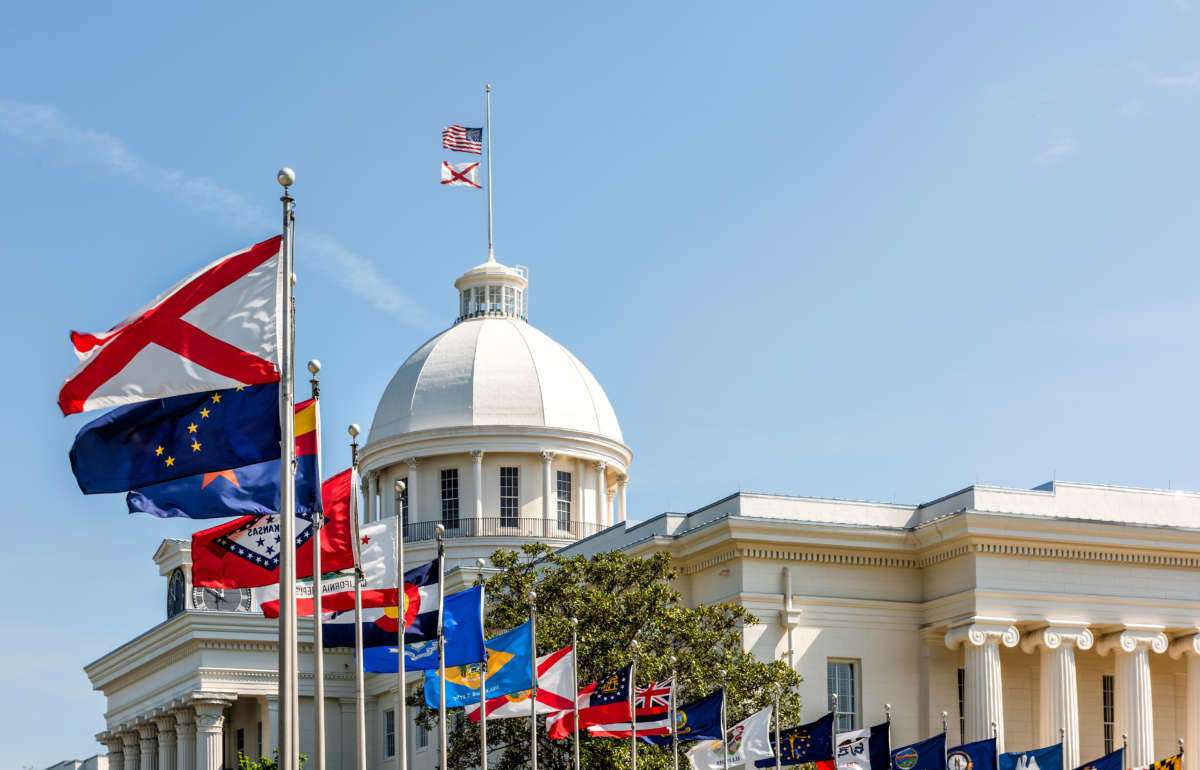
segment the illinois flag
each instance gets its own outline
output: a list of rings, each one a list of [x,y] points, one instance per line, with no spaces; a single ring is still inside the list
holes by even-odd
[[[106,332],[91,334],[71,332],[70,339],[81,363],[66,379],[57,398],[63,415],[166,397],[279,381],[280,308],[285,293],[280,258],[282,236],[275,236],[247,249],[225,256],[187,277]]]

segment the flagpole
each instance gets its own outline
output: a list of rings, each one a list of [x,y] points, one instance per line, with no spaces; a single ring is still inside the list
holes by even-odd
[[[283,296],[279,311],[281,315],[279,349],[280,353],[279,416],[281,425],[280,492],[280,536],[281,540],[279,582],[280,604],[279,627],[279,722],[277,731],[281,767],[287,770],[298,770],[297,672],[296,667],[297,632],[295,594],[296,565],[295,552],[295,505],[293,469],[295,458],[293,379],[293,290],[292,281],[294,249],[294,201],[288,188],[295,183],[295,172],[285,167],[277,171],[277,181],[285,189],[281,197],[283,222],[280,267]]]
[[[313,558],[313,670],[314,692],[314,760],[315,770],[325,770],[325,747],[326,731],[325,718],[322,605],[321,531],[324,521],[322,511],[312,511],[312,533],[311,538]],[[312,376],[310,380],[312,398],[315,402],[319,400],[320,390],[317,375],[322,367],[318,359],[308,361],[307,367]],[[320,423],[318,406],[318,416],[316,421],[317,469],[315,482],[320,496],[321,471],[320,458]]]
[[[781,719],[780,712],[780,688],[778,684],[774,687],[774,705],[775,727],[775,766],[776,770],[780,770],[781,766],[781,761],[780,752],[781,747],[780,724]],[[835,764],[836,762],[836,744],[835,746]]]
[[[446,681],[445,662],[444,617],[445,584],[444,565],[444,526],[439,522],[435,527],[438,551],[437,559],[438,569],[438,604],[437,637],[439,664],[439,706],[440,752],[440,770],[447,770],[448,754],[448,746],[446,722],[446,698],[445,685]]]
[[[637,653],[640,645],[637,640],[633,639],[630,644],[632,662],[630,673],[630,708],[631,740],[630,746],[631,758],[631,770],[637,770],[637,736],[636,713],[636,669]]]
[[[358,446],[355,439],[360,432],[359,424],[351,424],[348,428],[348,432],[352,439],[351,446],[352,463],[351,486],[351,517],[353,530],[355,562],[354,618],[355,628],[355,652],[356,670],[355,675],[356,697],[356,770],[366,770],[365,699],[365,689],[363,665],[362,594],[361,538],[359,527],[359,513],[357,509],[358,491]]]
[[[486,119],[485,128],[487,180],[488,229],[488,262],[494,261],[493,237],[492,185],[492,179],[491,158],[492,154],[491,145],[491,132],[490,83],[485,86],[486,100]]]
[[[720,674],[722,681],[722,699],[720,716],[721,722],[721,739],[724,770],[729,770],[729,759],[727,741],[728,737],[726,724],[727,720],[727,672],[721,669]]]
[[[486,705],[487,651],[485,645],[484,658],[481,664],[480,675],[480,722],[481,726],[480,739],[480,770],[487,770],[488,765],[487,746],[487,710]],[[477,558],[475,565],[479,572],[479,580],[481,591],[481,607],[486,606],[483,594],[485,590],[484,585],[484,567],[485,563],[482,558]]]
[[[397,605],[398,623],[398,684],[395,717],[396,753],[398,770],[407,770],[405,683],[406,674],[405,647],[405,621],[406,615],[405,570],[404,565],[402,512],[398,507],[395,511],[395,527]],[[394,490],[396,498],[405,490],[405,481],[395,481]]]
[[[570,620],[572,639],[572,657],[573,667],[572,676],[573,710],[574,723],[573,732],[574,770],[581,770],[580,763],[579,709],[578,702],[578,658],[577,635],[578,619],[573,616]]]
[[[837,723],[838,719],[838,696],[836,692],[831,694],[832,708],[833,716],[831,724],[831,745],[833,748],[835,770],[836,770],[837,752],[837,737],[838,727]]]
[[[889,754],[892,747],[892,730],[891,707],[890,703],[885,703],[884,706],[886,723],[887,725],[888,746]]]
[[[530,699],[531,705],[531,770],[537,770],[538,762],[537,727],[536,709],[538,690],[537,652],[536,627],[536,593],[531,590],[528,595],[530,603],[531,640],[531,695]]]
[[[671,723],[670,726],[672,742],[672,766],[673,770],[678,770],[678,731],[676,689],[677,688],[676,673],[677,658],[673,655],[668,659],[671,666],[671,678],[672,684],[670,694],[670,706],[669,710]]]

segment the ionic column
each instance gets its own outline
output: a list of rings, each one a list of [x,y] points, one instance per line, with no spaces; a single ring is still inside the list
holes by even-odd
[[[207,699],[201,698],[194,702],[196,717],[196,770],[220,770],[223,763],[222,750],[222,735],[224,720],[224,711],[228,703],[223,699]]]
[[[366,521],[374,521],[379,519],[378,505],[379,485],[379,476],[378,472],[372,472],[368,475],[367,492]]]
[[[1114,650],[1116,658],[1114,685],[1116,733],[1129,735],[1125,762],[1127,767],[1147,765],[1154,761],[1152,695],[1148,655],[1151,651],[1161,654],[1168,649],[1168,639],[1158,626],[1127,626],[1125,631],[1114,633],[1101,638],[1096,645],[1097,652],[1102,655]]]
[[[123,770],[124,759],[123,758],[123,743],[120,736],[110,731],[105,731],[96,735],[96,740],[106,746],[108,767],[112,770]]]
[[[556,499],[554,490],[552,462],[555,455],[554,451],[545,450],[541,451],[543,486],[542,494],[543,502],[543,534],[548,537],[551,531],[551,523],[554,519],[555,507],[552,502]]]
[[[123,770],[139,770],[140,762],[139,733],[134,728],[127,726],[123,726],[121,737],[123,744],[123,758],[124,766]]]
[[[483,530],[482,520],[483,516],[483,485],[482,462],[484,453],[482,449],[475,449],[470,452],[473,467],[474,497],[473,516],[476,520],[477,534],[482,534]]]
[[[177,742],[175,729],[176,721],[174,715],[167,713],[158,713],[152,718],[157,730],[157,745],[158,751],[157,764],[158,770],[176,770]]]
[[[407,488],[407,497],[410,525],[421,520],[420,510],[418,506],[419,472],[420,458],[412,457],[407,460],[408,467]]]
[[[1073,768],[1079,766],[1079,724],[1078,691],[1074,650],[1090,650],[1094,641],[1092,633],[1081,623],[1056,623],[1026,636],[1022,642],[1022,649],[1029,654],[1040,648],[1040,721],[1038,731],[1038,745],[1045,746],[1057,743],[1062,729],[1064,767]]]
[[[603,527],[607,525],[607,518],[604,513],[604,507],[607,495],[606,467],[606,463],[602,461],[595,461],[593,465],[596,477],[596,522],[599,527]]]
[[[628,474],[622,474],[618,479],[618,521],[622,523],[626,522],[626,490],[628,482]]]
[[[175,709],[173,713],[176,723],[176,770],[195,770],[196,765],[195,718],[195,713],[191,706],[187,706]]]
[[[1200,757],[1194,747],[1200,747],[1200,632],[1172,640],[1169,649],[1170,655],[1176,659],[1187,657],[1187,676],[1185,718],[1185,746],[1190,749],[1184,753],[1184,762],[1185,770],[1200,770]]]
[[[1000,643],[1011,649],[1019,643],[1019,633],[1009,620],[978,619],[974,623],[954,628],[947,632],[944,643],[951,649],[956,649],[960,644],[964,647],[966,743],[991,738],[992,724],[996,725],[997,751],[1004,752],[1004,724],[1001,668],[999,652]]]

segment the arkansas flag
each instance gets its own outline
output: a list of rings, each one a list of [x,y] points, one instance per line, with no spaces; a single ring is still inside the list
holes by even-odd
[[[536,713],[541,714],[555,713],[573,708],[572,695],[574,689],[574,648],[569,645],[561,649],[537,659],[538,689],[536,700]],[[528,717],[530,713],[529,699],[532,691],[526,689],[489,699],[486,703],[488,719],[515,717]],[[479,704],[467,706],[467,716],[474,722],[480,721]]]
[[[279,381],[279,309],[285,295],[280,256],[282,236],[276,236],[239,252],[223,257],[186,278],[106,332],[94,334],[72,332],[70,336],[81,365],[65,380],[57,399],[63,415],[177,395]]]
[[[247,516],[195,534],[192,539],[193,581],[195,586],[229,588],[256,587],[279,582],[279,515],[275,515]],[[351,515],[351,469],[347,469],[323,483],[321,489],[324,512],[298,513],[296,565],[297,578],[311,577],[313,569],[312,519],[323,515],[323,525],[320,530],[322,572],[352,569],[355,565]]]

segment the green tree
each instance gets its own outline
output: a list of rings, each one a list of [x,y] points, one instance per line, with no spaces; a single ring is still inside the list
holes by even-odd
[[[586,556],[563,557],[540,543],[516,551],[500,550],[492,555],[492,564],[503,571],[487,580],[487,636],[495,636],[529,619],[529,591],[536,590],[538,650],[542,655],[571,643],[570,617],[578,618],[578,677],[581,687],[629,663],[633,639],[638,640],[637,681],[643,684],[668,678],[671,668],[669,657],[676,656],[679,705],[701,697],[721,686],[720,670],[727,671],[729,725],[772,703],[776,685],[780,688],[784,725],[794,723],[799,715],[798,676],[783,662],[762,663],[743,649],[743,627],[758,622],[745,608],[727,604],[690,608],[681,604],[681,595],[671,585],[676,576],[668,553],[659,553],[642,560],[617,551]],[[529,718],[489,720],[489,770],[515,770],[529,765]],[[629,740],[591,737],[581,731],[581,765],[590,770],[618,770],[630,767]],[[479,767],[479,727],[459,715],[449,728],[449,768]],[[552,741],[546,737],[544,718],[539,717],[539,769],[566,770],[573,768],[573,744],[570,738]],[[671,767],[670,750],[642,744],[639,749],[638,770],[666,770]],[[417,719],[436,732],[437,713],[424,708],[420,687],[409,700],[421,709]]]
[[[237,766],[238,770],[278,770],[279,766],[279,749],[275,748],[271,758],[265,757],[261,757],[256,760],[252,759],[243,753],[239,751],[237,761]],[[299,762],[299,767],[302,769],[308,755],[301,754],[298,758]]]

